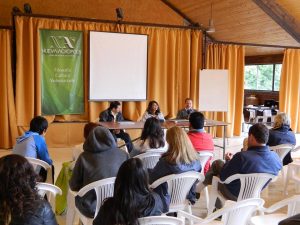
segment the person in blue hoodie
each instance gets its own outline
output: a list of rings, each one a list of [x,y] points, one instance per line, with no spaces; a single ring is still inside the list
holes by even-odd
[[[48,121],[44,117],[40,116],[36,116],[31,120],[30,125],[30,129],[17,139],[16,144],[13,149],[13,154],[17,154],[26,157],[36,158],[42,160],[46,162],[52,166],[52,182],[54,182],[54,168],[52,159],[50,158],[46,142],[44,137],[46,133],[48,126]],[[47,175],[47,171],[42,168],[39,172],[39,176],[41,177],[41,181],[46,181]]]
[[[190,140],[184,130],[179,127],[175,127],[169,128],[166,135],[166,139],[169,146],[167,152],[163,154],[156,166],[151,170],[149,170],[150,183],[152,183],[158,179],[165,176],[172,174],[179,174],[184,172],[193,171],[201,172],[201,166],[198,154],[194,149],[192,144]],[[164,198],[163,202],[164,206],[164,212],[169,210],[170,198],[168,191],[167,182],[154,189],[162,198]],[[187,197],[187,198],[193,205],[196,200],[196,194],[195,192],[196,184],[194,184],[191,189]]]
[[[36,116],[31,120],[30,125],[30,129],[24,133],[24,135],[17,138],[16,144],[13,149],[13,154],[17,154],[26,157],[36,158],[42,160],[46,162],[50,165],[52,165],[52,160],[49,155],[47,145],[44,137],[46,133],[48,127],[48,123],[46,119],[44,117],[40,116]]]

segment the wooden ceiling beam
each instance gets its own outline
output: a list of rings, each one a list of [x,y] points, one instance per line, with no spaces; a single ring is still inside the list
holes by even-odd
[[[193,21],[193,20],[180,10],[173,4],[167,0],[161,0],[161,2],[162,2],[172,10],[180,16],[185,20],[192,26],[195,27],[199,27],[199,29],[206,33],[207,37],[212,41],[215,41],[215,39],[210,35],[206,32],[207,29],[203,27],[198,23]]]
[[[289,34],[299,43],[300,43],[300,23],[293,17],[274,0],[251,0],[268,15]]]

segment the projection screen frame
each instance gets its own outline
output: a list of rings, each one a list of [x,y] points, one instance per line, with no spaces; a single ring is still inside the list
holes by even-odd
[[[143,101],[147,101],[148,97],[148,70],[149,64],[148,60],[149,56],[148,57],[149,49],[149,35],[147,34],[129,33],[125,33],[115,32],[105,31],[89,30],[88,45],[88,63],[89,61],[88,67],[89,65],[88,72],[89,76],[88,77],[89,88],[88,95],[88,102],[93,102],[112,101],[136,101],[134,102]],[[90,77],[91,73],[90,72],[91,68],[90,63],[91,52],[90,47],[91,49],[90,40],[91,36],[89,35],[93,32],[98,33],[111,33],[123,35],[137,35],[146,36],[147,41],[146,39],[147,44],[146,49],[146,70],[145,91],[146,91],[145,95],[145,99],[133,99],[135,98],[130,99],[114,98],[110,98],[104,99],[106,98],[96,99],[91,99],[90,92]]]

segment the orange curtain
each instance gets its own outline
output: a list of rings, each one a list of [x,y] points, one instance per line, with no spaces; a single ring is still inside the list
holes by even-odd
[[[300,50],[294,49],[286,49],[284,53],[284,57],[282,67],[280,83],[279,101],[279,105],[280,111],[287,113],[291,119],[291,128],[296,132],[300,132],[300,113],[299,115],[300,109]]]
[[[210,44],[207,49],[206,62],[206,69],[229,69],[229,103],[228,112],[206,112],[206,118],[211,119],[227,122],[231,124],[228,127],[226,132],[228,137],[234,136],[239,136],[241,133],[242,120],[243,110],[244,86],[244,61],[245,55],[243,46],[230,45],[216,44]],[[217,129],[216,136],[222,136],[222,129]]]
[[[185,97],[194,97],[197,104],[198,100],[198,72],[201,65],[202,33],[199,31],[178,29],[122,25],[52,19],[24,17],[20,16],[16,18],[17,69],[16,96],[16,102],[17,124],[21,127],[28,126],[29,122],[33,116],[41,114],[40,65],[40,60],[39,29],[82,30],[84,37],[84,56],[83,56],[85,92],[85,114],[81,115],[74,115],[54,116],[47,118],[51,121],[55,120],[60,121],[94,121],[99,117],[99,112],[108,107],[108,102],[88,102],[88,73],[89,69],[88,56],[89,30],[146,34],[149,36],[148,55],[148,99],[158,101],[162,111],[168,118],[175,117],[178,109],[182,107]],[[147,104],[146,102],[123,102],[123,113],[126,119],[138,120],[145,111]]]
[[[11,53],[12,55],[11,49],[12,45],[11,38],[12,35],[10,30],[2,29],[4,30],[0,30],[0,90],[0,131],[1,129],[0,136],[0,148],[10,148],[14,143],[17,136],[17,131],[15,109],[13,90],[12,74],[11,65]]]

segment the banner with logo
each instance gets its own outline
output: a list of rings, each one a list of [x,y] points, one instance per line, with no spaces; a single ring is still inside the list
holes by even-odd
[[[42,84],[42,114],[47,115],[80,114],[84,113],[84,98],[83,75],[83,62],[82,58],[83,50],[83,36],[81,31],[49,30],[40,30],[41,56],[41,72],[42,76],[41,80]]]

